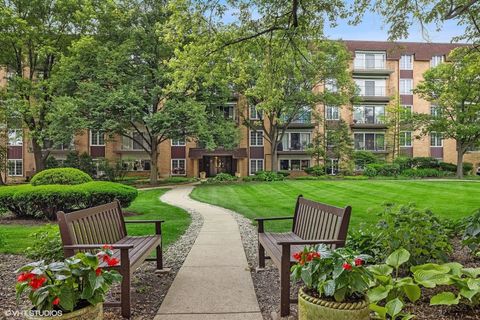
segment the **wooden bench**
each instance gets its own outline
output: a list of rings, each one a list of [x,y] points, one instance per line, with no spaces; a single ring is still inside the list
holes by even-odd
[[[116,269],[122,275],[121,292],[120,302],[109,302],[104,304],[108,306],[121,307],[121,312],[123,317],[129,318],[131,313],[130,292],[130,284],[131,274],[146,260],[156,260],[156,266],[159,270],[163,268],[162,253],[161,225],[163,221],[151,220],[124,220],[119,200],[111,203],[70,213],[58,212],[57,217],[64,250],[65,257],[73,256],[76,252],[93,250],[101,248],[105,243],[113,246],[113,256],[120,260],[119,266],[110,267],[103,261],[101,265],[102,268]],[[127,236],[126,223],[155,223],[156,234],[149,236]],[[156,258],[147,258],[153,250],[156,250]]]
[[[326,244],[333,249],[344,246],[346,239],[351,212],[351,207],[340,208],[312,201],[304,198],[300,195],[297,199],[294,216],[292,217],[282,217],[260,218],[255,219],[258,223],[258,257],[259,269],[265,268],[265,259],[270,258],[280,272],[281,317],[286,316],[290,314],[290,303],[295,303],[299,301],[290,297],[290,267],[297,262],[292,257],[293,253],[303,250],[306,245]],[[270,233],[264,231],[264,221],[272,220],[276,221],[292,219],[292,231],[285,233]]]

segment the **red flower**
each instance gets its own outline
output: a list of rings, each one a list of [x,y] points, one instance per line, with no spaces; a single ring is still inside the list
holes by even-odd
[[[96,272],[96,276],[100,276],[102,273],[102,269],[100,268],[98,268],[94,271]]]
[[[298,261],[300,261],[302,257],[302,252],[298,252],[293,254],[293,258]]]
[[[113,250],[113,247],[111,245],[105,244],[104,244],[102,248],[102,249],[107,250]]]
[[[108,255],[103,255],[102,260],[103,258],[103,262],[108,262],[110,260],[110,256]]]
[[[29,285],[33,290],[35,290],[43,286],[43,284],[47,281],[46,277],[42,276],[38,277],[37,277],[30,280]]]
[[[17,281],[20,282],[29,281],[27,280],[33,279],[35,275],[31,273],[23,273],[21,274],[17,277]]]
[[[108,266],[116,266],[119,262],[120,261],[116,258],[109,258],[107,261]]]
[[[344,270],[350,270],[352,269],[352,265],[348,263],[344,263],[342,267],[343,267]]]
[[[359,266],[363,265],[364,262],[363,259],[359,258],[357,258],[354,260],[355,266]]]
[[[57,297],[53,300],[52,304],[54,305],[58,305],[60,303],[60,299]]]

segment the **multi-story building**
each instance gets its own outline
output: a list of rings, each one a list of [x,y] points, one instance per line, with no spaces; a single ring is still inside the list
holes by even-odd
[[[326,122],[334,128],[336,122],[342,120],[348,124],[355,150],[367,150],[387,159],[391,150],[387,137],[389,128],[385,122],[388,104],[396,98],[405,112],[436,113],[436,107],[411,92],[421,80],[425,71],[429,68],[444,62],[450,51],[459,45],[451,44],[419,43],[403,42],[397,43],[369,41],[344,41],[352,55],[351,68],[352,77],[359,89],[359,97],[354,105],[340,107],[319,105],[316,110],[324,115]],[[251,175],[257,171],[271,169],[271,150],[261,131],[252,130],[242,124],[247,120],[259,120],[259,115],[254,106],[248,106],[244,98],[240,97],[223,107],[225,116],[238,124],[241,136],[238,148],[233,150],[217,149],[213,151],[201,148],[196,142],[182,140],[168,141],[161,144],[159,149],[158,168],[160,177],[175,176],[199,177],[202,171],[207,176],[213,176],[221,172],[225,172],[242,176]],[[46,142],[46,147],[57,160],[64,160],[69,151],[76,150],[81,153],[86,152],[96,159],[122,160],[126,169],[136,175],[148,175],[151,163],[148,155],[141,146],[129,139],[123,138],[110,138],[101,132],[87,130],[82,134],[74,137],[71,144],[54,148]],[[289,126],[277,150],[279,169],[300,173],[314,163],[306,150],[315,133],[317,124],[310,112],[306,112]],[[402,128],[399,139],[400,153],[407,156],[434,157],[446,162],[456,163],[455,141],[443,139],[441,133],[435,133],[416,139],[419,133],[412,132],[407,126]],[[22,128],[8,128],[8,169],[4,176],[8,176],[9,181],[22,180],[33,175],[35,171],[34,160],[30,145]],[[468,151],[463,160],[473,163],[475,167],[480,166],[480,151]],[[4,67],[0,72],[0,86],[7,85],[8,71]],[[334,168],[338,166],[338,159],[330,159],[329,164]],[[139,133],[131,131],[133,136]]]

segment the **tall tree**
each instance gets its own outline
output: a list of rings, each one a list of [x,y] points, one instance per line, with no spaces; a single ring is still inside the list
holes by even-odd
[[[5,105],[11,116],[21,119],[23,127],[27,129],[30,136],[37,171],[44,169],[48,153],[43,152],[43,140],[47,139],[52,119],[62,107],[61,102],[56,100],[50,89],[50,82],[57,62],[61,55],[65,52],[71,41],[84,32],[92,20],[92,7],[88,0],[2,0],[0,5],[0,64],[8,68],[10,75],[10,81],[2,93]],[[65,131],[63,136],[69,136]]]
[[[463,178],[463,156],[469,148],[478,145],[480,138],[480,53],[476,51],[471,51],[467,48],[457,48],[448,56],[452,63],[444,63],[425,72],[423,81],[419,83],[414,92],[433,104],[438,108],[436,115],[425,115],[419,114],[415,115],[418,123],[422,129],[424,134],[435,132],[442,133],[444,138],[450,138],[456,140],[457,162],[457,178]]]

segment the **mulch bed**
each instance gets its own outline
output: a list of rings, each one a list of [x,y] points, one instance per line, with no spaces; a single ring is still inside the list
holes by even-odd
[[[257,297],[264,319],[279,319],[280,291],[279,272],[270,260],[266,260],[266,268],[258,273],[255,269],[258,265],[257,256],[257,234],[256,227],[252,225],[251,221],[240,215],[232,212],[239,225],[245,251],[250,268],[253,281]],[[480,320],[480,306],[473,309],[465,305],[453,306],[430,306],[429,301],[431,296],[443,291],[440,287],[433,289],[423,289],[422,293],[422,297],[415,305],[409,304],[405,310],[415,315],[414,319],[423,320]],[[475,260],[466,248],[463,248],[458,240],[453,240],[454,250],[450,260],[460,262],[466,267],[480,267],[480,260]],[[286,319],[297,319],[297,304],[291,304],[291,315]],[[297,284],[292,290],[291,296],[295,297],[301,284]]]
[[[177,242],[169,246],[164,255],[164,265],[172,270],[167,274],[157,275],[154,273],[155,269],[155,262],[146,262],[138,269],[134,273],[132,279],[131,293],[132,305],[132,315],[131,319],[138,320],[149,320],[153,319],[177,273],[191,248],[203,223],[202,217],[198,214],[194,212],[190,212],[192,219],[190,226]],[[6,316],[7,311],[25,310],[29,305],[28,300],[22,299],[17,306],[15,296],[15,287],[16,279],[15,270],[32,261],[20,255],[0,254],[0,319],[12,319]],[[119,308],[105,308],[104,317],[105,320],[117,320],[122,319]],[[119,299],[119,287],[117,284],[111,291],[110,295],[106,300]],[[17,317],[14,319],[23,319]],[[19,223],[17,219],[15,223]]]

